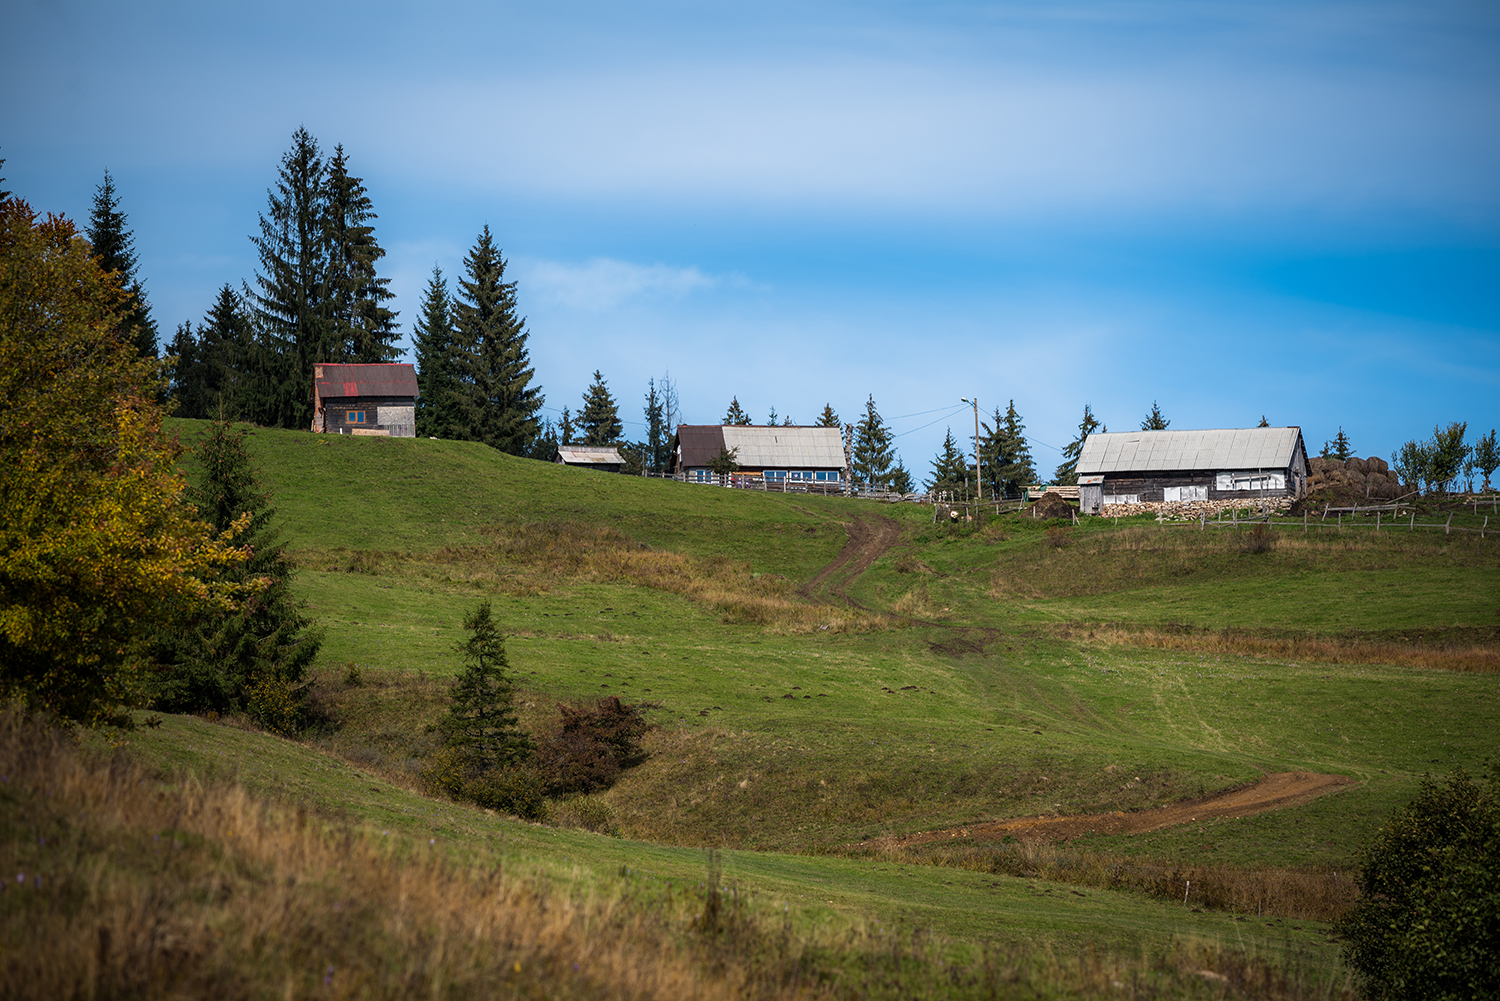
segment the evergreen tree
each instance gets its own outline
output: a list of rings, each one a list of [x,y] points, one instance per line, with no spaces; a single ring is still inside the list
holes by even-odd
[[[623,429],[618,414],[618,408],[600,371],[596,370],[593,376],[593,382],[583,395],[584,404],[578,415],[578,423],[584,434],[584,444],[594,446],[608,445],[619,441]]]
[[[1161,412],[1157,403],[1153,401],[1152,410],[1141,423],[1141,430],[1164,430],[1168,429],[1170,422]]]
[[[142,284],[135,273],[138,261],[133,245],[133,233],[126,227],[127,217],[119,208],[112,177],[106,168],[103,181],[96,190],[89,222],[85,234],[103,271],[117,273],[119,286],[131,295],[122,313],[120,328],[134,345],[137,354],[142,357],[156,357],[158,345],[158,331]]]
[[[1351,457],[1354,453],[1349,439],[1340,426],[1336,435],[1332,440],[1324,443],[1321,456],[1326,459],[1330,458],[1344,461]]]
[[[291,590],[294,567],[272,523],[276,513],[255,475],[245,443],[246,433],[221,420],[212,423],[209,435],[195,451],[203,477],[190,493],[200,516],[219,534],[248,516],[248,523],[234,540],[251,554],[245,562],[226,573],[234,582],[268,581],[263,591],[236,611],[204,616],[187,627],[160,636],[157,657],[172,668],[163,674],[156,705],[169,711],[245,711],[279,733],[295,730],[303,718],[307,672],[322,642]]]
[[[818,427],[832,427],[837,428],[842,426],[839,418],[832,408],[830,404],[826,404],[822,412],[814,425]]]
[[[949,428],[946,432],[943,444],[932,463],[932,473],[928,480],[927,486],[929,491],[935,493],[945,492],[955,494],[962,489],[967,472],[966,458],[959,448]]]
[[[259,423],[286,428],[308,428],[312,422],[311,401],[314,363],[343,361],[343,342],[325,298],[330,272],[325,217],[325,186],[327,171],[317,142],[305,128],[296,129],[291,148],[283,156],[275,189],[268,192],[268,210],[260,218],[260,236],[252,239],[259,254],[258,292],[253,294],[255,316],[267,355],[257,381]]]
[[[879,414],[871,394],[867,401],[865,417],[855,427],[852,462],[854,481],[873,489],[888,487],[895,454],[892,434]]]
[[[668,441],[668,448],[670,452],[670,440],[674,436],[681,417],[678,390],[669,373],[664,374],[657,384],[662,406],[664,424]]]
[[[3,175],[0,175],[0,202],[4,202],[12,197],[12,192],[3,188],[5,179]],[[5,162],[5,158],[0,158],[0,169],[3,169]]]
[[[558,429],[560,445],[577,444],[577,428],[569,409],[565,406],[562,411]]]
[[[890,487],[894,492],[904,495],[912,493],[914,489],[913,481],[909,471],[899,459],[890,477]]]
[[[541,461],[552,462],[555,458],[560,444],[557,426],[547,419],[543,418],[538,435],[534,440],[529,452],[529,457]]]
[[[767,426],[777,426],[778,414],[773,404],[769,411],[767,421]]]
[[[198,341],[190,321],[184,321],[178,327],[168,347],[169,357],[175,360],[171,368],[169,394],[175,416],[187,418],[202,419],[208,415],[209,398],[207,373],[199,352]]]
[[[656,476],[665,473],[668,467],[671,451],[671,431],[665,416],[665,406],[661,394],[658,390],[654,379],[649,379],[644,410],[647,429],[647,439],[645,443],[645,451],[647,470]]]
[[[1059,485],[1075,485],[1077,481],[1077,463],[1087,436],[1097,430],[1104,431],[1103,426],[1092,413],[1090,405],[1086,403],[1083,416],[1078,429],[1078,436],[1063,449],[1064,462],[1055,470],[1055,478]]]
[[[1270,426],[1267,417],[1263,414],[1257,426],[1259,428],[1266,428]]]
[[[786,415],[782,421],[781,426],[786,427],[790,427],[795,426],[792,418],[790,415]]]
[[[465,438],[483,442],[511,455],[525,455],[539,432],[538,412],[544,402],[538,387],[531,385],[535,371],[530,367],[525,320],[516,314],[516,283],[503,281],[506,264],[486,224],[464,262],[467,277],[460,281],[461,294],[453,306],[456,349],[465,390],[459,410]]]
[[[171,344],[171,353],[177,357],[172,379],[172,395],[177,404],[177,416],[203,419],[211,417],[241,418],[254,415],[256,399],[246,373],[255,369],[257,346],[251,321],[243,302],[230,285],[225,284],[195,334],[190,323],[181,324]]]
[[[750,426],[752,422],[749,416],[744,412],[735,395],[721,423],[726,426]]]
[[[382,304],[394,297],[388,288],[388,279],[376,276],[376,263],[386,252],[379,246],[370,222],[377,218],[361,178],[349,174],[347,156],[340,144],[329,162],[324,188],[323,223],[328,256],[327,284],[324,295],[332,329],[329,338],[336,346],[334,355],[316,360],[379,363],[392,362],[401,354],[394,344],[399,334],[396,323],[397,314]]]
[[[464,656],[464,668],[449,689],[449,706],[436,727],[446,745],[459,753],[466,768],[479,774],[523,762],[532,755],[534,745],[529,736],[521,730],[514,707],[515,685],[510,673],[502,636],[492,617],[491,603],[487,599],[464,617],[463,625],[470,637],[455,649]]]
[[[421,437],[460,438],[461,419],[458,410],[463,395],[451,316],[451,302],[447,284],[440,268],[435,265],[426,287],[419,320],[413,329],[414,352],[419,394],[416,404],[416,434]]]
[[[996,497],[1019,497],[1026,486],[1036,480],[1037,474],[1027,438],[1024,433],[1025,426],[1011,399],[1004,414],[997,408],[993,416],[993,424],[982,422],[981,455],[984,478],[990,495]]]

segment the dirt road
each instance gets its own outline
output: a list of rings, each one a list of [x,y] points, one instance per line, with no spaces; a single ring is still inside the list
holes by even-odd
[[[799,590],[807,598],[817,598],[824,595],[835,597],[854,607],[865,607],[849,597],[847,590],[873,563],[899,540],[900,528],[897,522],[885,516],[856,516],[847,529],[848,540],[836,558],[821,570],[818,575]]]
[[[1302,772],[1271,773],[1257,783],[1198,800],[1177,803],[1146,811],[1067,816],[1041,816],[990,822],[951,829],[916,833],[891,840],[895,845],[914,846],[938,841],[997,840],[1009,835],[1021,840],[1066,841],[1089,833],[1124,834],[1142,833],[1180,824],[1212,818],[1238,818],[1304,803],[1352,784],[1357,780],[1344,776]]]

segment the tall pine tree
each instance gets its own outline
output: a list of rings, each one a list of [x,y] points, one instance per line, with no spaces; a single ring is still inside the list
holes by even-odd
[[[866,413],[855,427],[852,460],[854,482],[874,489],[889,487],[892,467],[895,457],[892,434],[879,414],[871,394],[866,405]]]
[[[932,471],[927,484],[928,490],[935,493],[944,492],[955,495],[965,487],[969,472],[966,457],[960,449],[949,428],[946,432],[944,441],[932,464]]]
[[[593,376],[593,381],[582,397],[584,405],[577,416],[578,424],[584,433],[584,444],[594,446],[610,445],[619,441],[623,429],[618,414],[618,408],[600,371],[596,370]]]
[[[252,239],[261,260],[253,306],[267,354],[261,371],[257,372],[258,422],[285,428],[305,428],[311,425],[313,364],[343,360],[341,340],[326,299],[329,265],[325,220],[325,186],[327,170],[316,140],[301,126],[294,134],[292,147],[283,156],[275,188],[268,192],[268,210],[260,219],[260,236]]]
[[[328,254],[325,303],[332,327],[331,340],[336,344],[335,355],[319,360],[364,363],[388,363],[398,358],[396,313],[382,304],[394,297],[388,288],[388,279],[377,276],[375,263],[386,254],[377,242],[371,222],[377,217],[361,178],[349,174],[347,156],[340,144],[329,162],[325,184],[323,215]]]
[[[1057,483],[1063,485],[1073,485],[1077,483],[1077,465],[1084,443],[1089,435],[1097,430],[1104,431],[1103,426],[1092,413],[1090,405],[1086,403],[1078,434],[1063,450],[1064,462],[1057,467],[1055,474]]]
[[[1025,426],[1012,399],[1003,413],[997,408],[993,416],[993,423],[982,422],[981,451],[982,466],[986,487],[992,497],[1021,497],[1025,486],[1035,481],[1037,474],[1027,439],[1024,433]]]
[[[460,280],[460,295],[453,307],[456,346],[464,392],[459,410],[464,438],[481,441],[511,455],[526,455],[540,430],[538,414],[544,400],[538,387],[531,384],[535,373],[530,365],[524,319],[516,314],[516,283],[503,281],[506,264],[486,225],[465,260],[466,277]]]
[[[247,373],[254,372],[259,364],[259,348],[248,311],[241,297],[227,283],[220,290],[214,304],[194,335],[190,323],[180,325],[171,345],[171,351],[178,358],[172,381],[172,394],[177,404],[177,416],[197,418],[251,418],[256,416],[257,402]]]
[[[463,387],[451,313],[451,301],[446,279],[436,264],[426,286],[419,319],[413,330],[414,351],[419,394],[416,404],[416,434],[421,437],[462,438],[462,423],[459,412],[463,397]]]
[[[85,233],[102,270],[117,273],[120,287],[131,295],[122,312],[120,328],[125,331],[140,357],[156,357],[158,345],[158,331],[142,284],[136,274],[138,261],[133,244],[133,233],[126,227],[127,217],[120,209],[112,178],[107,169],[102,183],[96,188],[89,223]]]
[[[656,476],[666,472],[670,456],[671,429],[667,421],[665,404],[654,379],[649,379],[643,414],[646,418],[647,438],[645,443],[647,471]]]

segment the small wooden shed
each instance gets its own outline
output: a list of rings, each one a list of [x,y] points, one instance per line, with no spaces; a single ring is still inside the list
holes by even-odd
[[[555,463],[575,467],[592,469],[605,472],[620,473],[624,465],[624,460],[615,446],[592,446],[568,444],[559,446],[554,456]]]
[[[1077,465],[1081,513],[1096,514],[1111,505],[1147,505],[1176,502],[1250,500],[1306,496],[1309,464],[1299,427],[1268,428],[1144,431],[1090,434],[1084,443]]]
[[[312,432],[401,437],[415,437],[415,402],[419,392],[414,366],[408,363],[376,364],[327,363],[316,365],[314,371]]]

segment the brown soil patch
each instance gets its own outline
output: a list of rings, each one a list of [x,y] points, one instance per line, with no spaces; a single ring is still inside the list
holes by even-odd
[[[1089,833],[1112,834],[1136,834],[1210,818],[1239,818],[1301,804],[1355,783],[1354,779],[1344,776],[1302,772],[1271,773],[1257,783],[1201,799],[1177,803],[1146,811],[1067,816],[1041,816],[983,823],[945,830],[915,833],[891,840],[904,848],[938,841],[997,840],[1008,835],[1023,840],[1067,841]]]

